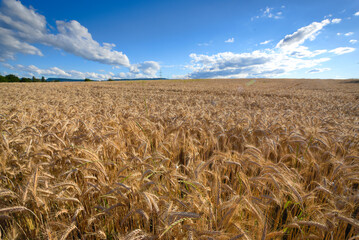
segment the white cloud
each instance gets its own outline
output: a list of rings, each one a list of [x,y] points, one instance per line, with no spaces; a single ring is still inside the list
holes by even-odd
[[[112,49],[116,45],[105,43],[101,44],[94,40],[88,30],[78,22],[74,20],[68,22],[62,21],[56,21],[58,34],[51,34],[46,26],[47,24],[45,17],[35,12],[35,10],[25,7],[19,1],[11,0],[3,0],[1,4],[0,11],[1,38],[0,43],[0,60],[13,59],[16,53],[20,53],[36,55],[42,55],[41,51],[31,44],[38,43],[62,49],[67,52],[76,55],[85,59],[111,65],[130,66],[127,56],[121,52]]]
[[[76,70],[72,70],[66,71],[61,69],[57,67],[53,67],[44,69],[39,68],[33,65],[25,66],[19,64],[13,65],[7,63],[3,63],[3,66],[7,68],[16,72],[22,76],[34,76],[39,77],[43,76],[47,77],[69,78],[76,79],[83,79],[87,78],[99,80],[103,80],[111,78],[154,78],[159,70],[160,66],[157,62],[151,61],[147,61],[142,63],[133,65],[129,68],[129,72],[122,72],[117,74],[111,73],[113,72],[103,73],[89,72],[81,72]]]
[[[184,74],[173,74],[172,76],[171,74],[171,79],[188,79],[188,76]]]
[[[336,19],[332,19],[331,22],[335,24],[339,23],[343,20],[339,18],[334,18]]]
[[[359,40],[351,39],[349,42],[353,44],[357,43],[358,41]]]
[[[233,37],[228,39],[224,42],[229,43],[233,43],[234,42],[234,38]]]
[[[296,47],[303,43],[304,43],[304,41],[308,39],[313,40],[315,39],[318,33],[322,28],[330,23],[330,20],[326,19],[320,22],[314,22],[307,26],[301,28],[292,34],[288,35],[277,44],[277,48],[291,48]]]
[[[41,38],[47,31],[46,26],[46,21],[45,17],[41,15],[36,13],[35,10],[27,8],[22,5],[20,1],[10,0],[3,0],[1,5],[0,12],[0,20],[5,27],[17,33],[23,38],[31,38],[33,39],[37,37]]]
[[[68,78],[79,79],[83,79],[87,78],[103,80],[103,79],[107,79],[113,76],[115,74],[111,73],[107,74],[103,74],[92,72],[82,72],[74,70],[66,71],[61,69],[57,67],[54,67],[45,69],[41,69],[33,65],[25,66],[20,64],[14,65],[14,66],[7,63],[3,63],[3,67],[4,66],[9,69],[16,71],[22,75],[23,76],[27,76],[29,77],[34,76],[39,77],[43,76],[47,77]]]
[[[150,78],[156,77],[156,73],[160,70],[160,66],[157,62],[153,61],[144,61],[146,62],[131,65],[129,74],[129,78],[131,75],[131,78],[146,77],[152,77]]]
[[[277,19],[281,18],[282,13],[281,11],[273,12],[274,8],[267,7],[263,10],[262,11],[262,17],[272,18]]]
[[[111,73],[105,74],[101,73],[89,72],[82,72],[74,70],[70,70],[69,72],[68,70],[68,74],[70,74],[71,78],[78,79],[83,79],[87,78],[97,80],[105,80],[111,78],[113,78],[114,74],[110,72]]]
[[[265,18],[270,18],[277,19],[281,19],[282,17],[283,12],[281,11],[275,11],[274,8],[267,7],[264,9],[260,9],[261,13],[261,15],[257,15],[257,16],[251,18],[252,22],[254,19]],[[283,9],[286,7],[284,6],[280,7]]]
[[[84,27],[78,22],[74,20],[69,22],[60,21],[56,21],[57,28],[60,33],[56,35],[48,34],[45,39],[44,43],[56,47],[60,48],[67,52],[71,53],[89,60],[111,65],[130,66],[129,61],[126,55],[121,52],[116,51],[111,49],[116,46],[115,44],[103,43],[102,47],[99,43],[92,39],[92,37],[87,28]]]
[[[336,48],[332,50],[328,51],[335,54],[340,55],[348,53],[355,51],[355,48],[349,47],[340,47]]]
[[[316,56],[327,52],[327,50],[326,49],[311,51],[307,48],[309,47],[302,46],[298,46],[294,48],[282,49],[282,52],[287,55],[298,58],[312,58]]]
[[[33,65],[31,65],[28,67],[28,71],[34,73],[36,73],[38,75],[55,76],[70,77],[71,75],[63,70],[56,67],[54,67],[47,69],[40,69]]]
[[[224,52],[212,55],[196,54],[194,53],[190,54],[191,63],[188,67],[192,72],[186,76],[189,78],[232,78],[255,77],[273,77],[289,73],[290,72],[302,69],[310,69],[306,73],[316,73],[331,70],[327,68],[320,67],[322,63],[330,60],[329,56],[318,58],[320,54],[328,53],[327,49],[311,50],[307,47],[302,45],[307,39],[314,40],[324,26],[331,23],[331,20],[326,19],[321,22],[314,22],[305,27],[302,27],[292,34],[286,36],[278,42],[275,48],[255,51],[246,53],[242,53]],[[339,47],[328,52],[333,53],[337,55],[352,52],[355,48]]]
[[[354,34],[354,32],[350,32],[343,34],[346,36],[350,36]]]
[[[192,64],[190,67],[193,71],[187,76],[190,78],[227,78],[250,77],[271,77],[292,71],[304,68],[308,68],[316,66],[321,63],[330,60],[329,58],[311,59],[310,60],[293,57],[286,54],[276,49],[269,49],[262,51],[256,51],[249,53],[242,53],[238,54],[230,52],[219,53],[214,55],[203,55],[191,54]]]
[[[354,14],[355,16],[359,16],[359,11]]]
[[[315,69],[308,70],[306,73],[314,74],[315,73],[321,73],[322,72],[332,70],[329,68],[313,68]]]
[[[255,51],[254,53],[249,53],[235,54],[231,52],[225,52],[210,56],[206,55],[189,54],[193,61],[199,64],[215,66],[219,69],[243,67],[255,65],[259,64],[263,64],[266,60],[267,54],[263,53],[259,51]]]
[[[21,53],[26,54],[37,55],[42,56],[43,55],[41,51],[37,48],[25,42],[23,42],[16,37],[11,31],[2,27],[0,27],[0,61],[2,62],[6,60],[7,59],[15,59],[15,53]]]
[[[273,41],[271,40],[268,40],[264,41],[259,44],[264,45],[265,45]]]

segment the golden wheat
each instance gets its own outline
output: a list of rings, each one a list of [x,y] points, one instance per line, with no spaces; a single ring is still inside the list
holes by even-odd
[[[237,239],[357,239],[359,234],[359,85],[348,81],[320,80],[280,80],[258,79],[254,85],[246,86],[247,80],[195,80],[71,83],[0,83],[0,232],[2,239]]]

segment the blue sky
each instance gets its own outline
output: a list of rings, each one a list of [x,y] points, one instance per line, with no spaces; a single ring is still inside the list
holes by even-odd
[[[359,0],[304,0],[300,1],[258,0],[249,1],[235,0],[178,0],[112,0],[94,1],[72,0],[32,1],[0,0],[0,74],[4,75],[12,73],[22,76],[106,79],[111,78],[138,78],[153,77],[180,78],[259,78],[263,77],[276,78],[359,78]]]

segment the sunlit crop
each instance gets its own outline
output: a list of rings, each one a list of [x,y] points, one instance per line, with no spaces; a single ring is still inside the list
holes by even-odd
[[[303,239],[357,239],[359,233],[359,85],[354,82],[310,80],[257,80],[248,84],[249,80],[180,80],[172,81],[53,83],[0,83],[0,231],[2,239]]]

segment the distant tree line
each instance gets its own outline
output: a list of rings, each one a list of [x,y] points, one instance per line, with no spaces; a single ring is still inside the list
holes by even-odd
[[[28,78],[24,77],[20,78],[14,74],[10,74],[5,76],[0,75],[0,82],[78,82],[83,81],[87,82],[98,81],[87,78],[83,79],[77,79],[59,78],[50,78],[46,79],[42,75],[42,78],[37,78],[33,76],[32,78]],[[146,80],[166,80],[166,78],[139,78],[117,79],[113,79],[110,78],[106,81],[127,81]]]
[[[24,77],[20,78],[15,75],[11,74],[4,76],[0,75],[0,82],[46,82],[46,80],[43,76],[41,79],[39,79],[33,76],[32,78],[26,78]]]

